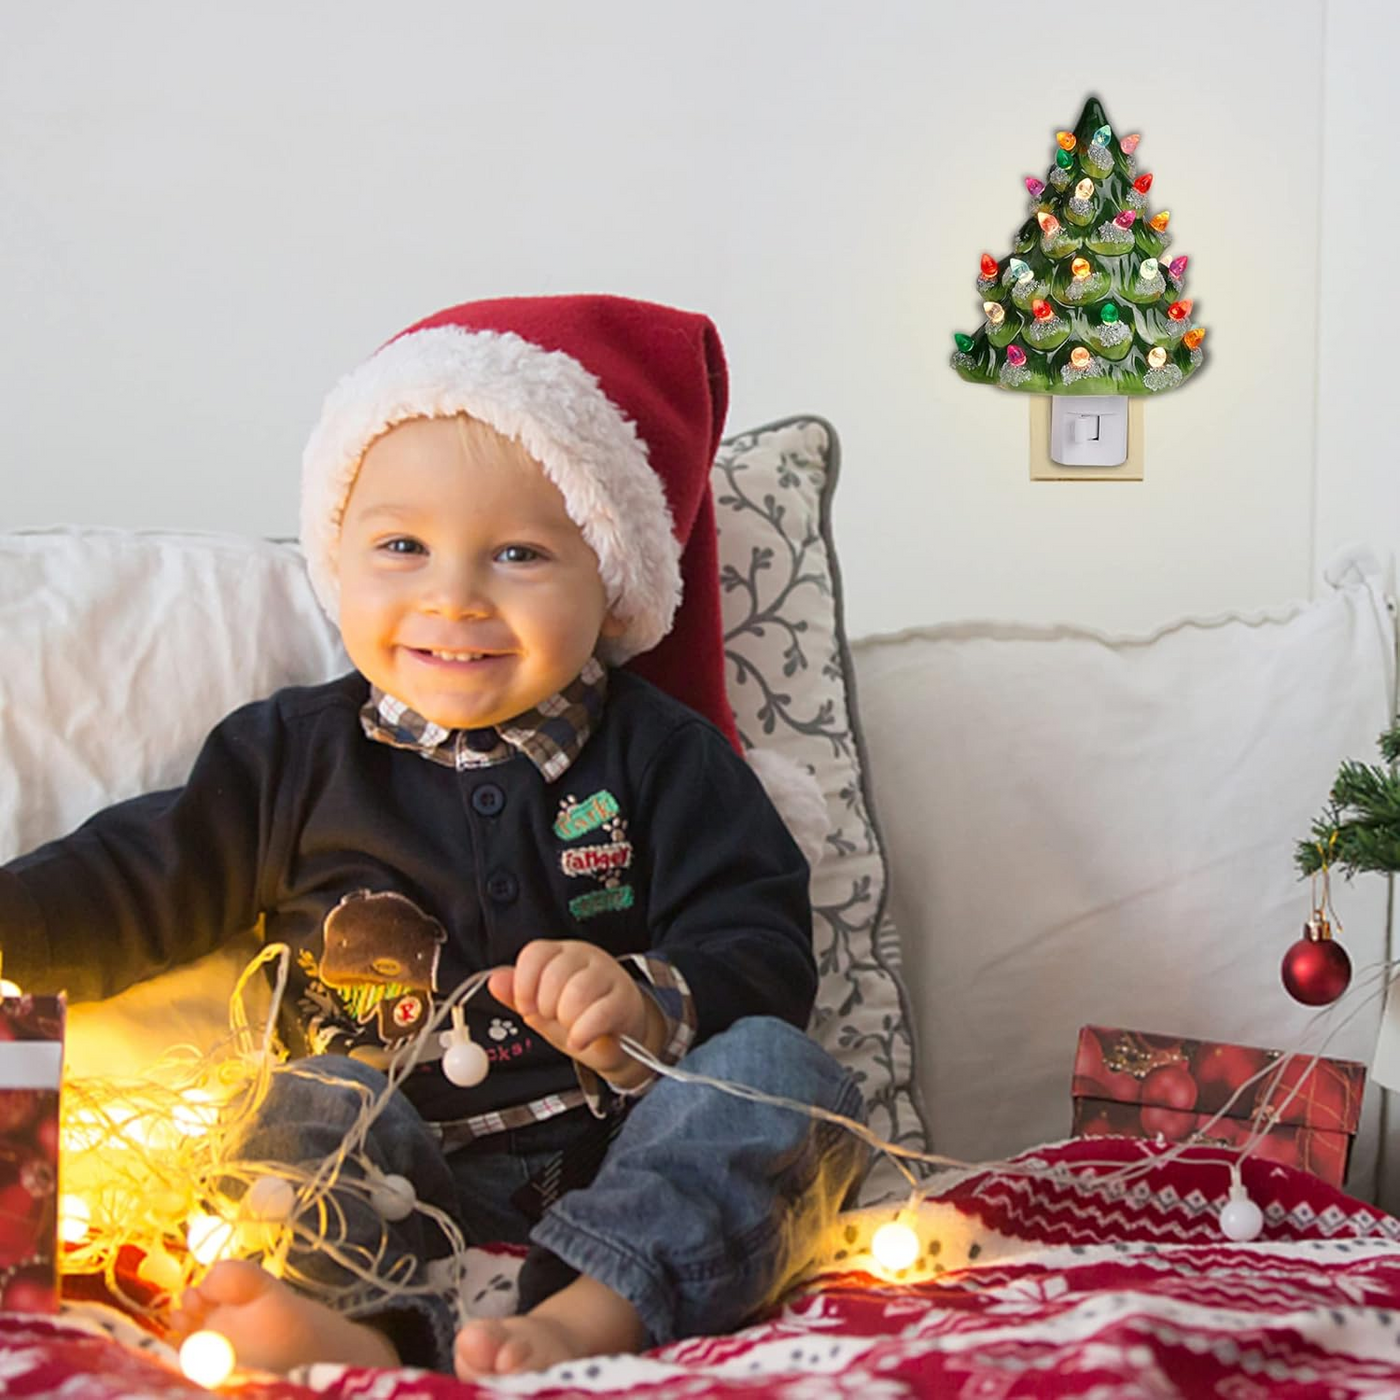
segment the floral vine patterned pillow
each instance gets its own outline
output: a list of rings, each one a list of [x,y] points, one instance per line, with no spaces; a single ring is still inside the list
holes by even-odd
[[[835,429],[821,419],[802,416],[726,439],[714,467],[728,692],[745,746],[776,751],[813,772],[826,799],[830,826],[811,880],[815,945],[821,981],[810,1031],[829,1051],[859,1074],[873,1130],[888,1140],[922,1149],[928,1138],[912,1084],[913,1046],[906,994],[899,975],[897,938],[886,913],[886,868],[866,788],[864,757],[843,623],[839,575],[828,518],[839,458]],[[888,1163],[877,1163],[862,1194],[867,1202],[898,1189],[900,1179]]]

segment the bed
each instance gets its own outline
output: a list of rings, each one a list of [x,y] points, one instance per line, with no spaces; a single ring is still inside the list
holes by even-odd
[[[1285,1165],[1248,1160],[1243,1179],[1265,1216],[1260,1239],[1234,1245],[1219,1230],[1230,1159],[1203,1146],[1168,1161],[1155,1144],[1123,1138],[1065,1142],[1076,1031],[1091,1022],[1371,1058],[1389,938],[1384,882],[1348,891],[1346,941],[1368,990],[1341,1027],[1305,1045],[1306,1019],[1277,989],[1277,962],[1304,915],[1289,856],[1343,757],[1367,755],[1395,705],[1394,618],[1364,565],[1337,573],[1335,595],[1267,613],[1178,623],[1149,638],[1114,640],[1076,629],[957,623],[846,646],[829,512],[838,452],[830,425],[809,416],[735,435],[715,472],[731,693],[745,740],[809,766],[827,796],[829,823],[812,886],[821,987],[811,1033],[860,1075],[876,1132],[889,1143],[1012,1162],[942,1178],[918,1216],[919,1258],[898,1277],[874,1263],[869,1239],[904,1203],[901,1176],[882,1163],[826,1250],[823,1268],[774,1314],[735,1334],[478,1386],[423,1373],[315,1368],[287,1379],[241,1378],[241,1395],[469,1398],[472,1394],[827,1397],[964,1396],[1387,1396],[1400,1394],[1400,1225],[1377,1202],[1400,1200],[1374,1088],[1353,1149],[1349,1196]],[[0,535],[0,769],[18,779],[0,791],[0,859],[28,849],[109,801],[179,782],[207,727],[244,699],[335,675],[346,665],[290,545],[133,531],[58,530]],[[200,1393],[172,1363],[172,1348],[71,1275],[60,1314],[0,1313],[0,1394],[100,1399]],[[226,1029],[227,993],[250,952],[245,946],[70,1015],[69,1075],[139,1073],[170,1040],[202,1045]],[[473,1254],[467,1305],[496,1312],[510,1307],[517,1256],[504,1250]],[[1144,1171],[1127,1192],[1092,1191],[1083,1175]],[[122,697],[124,743],[110,743],[110,696]]]
[[[1275,1396],[1379,1397],[1400,1394],[1400,1222],[1291,1167],[1247,1162],[1243,1181],[1266,1218],[1261,1238],[1245,1245],[1225,1240],[1216,1220],[1228,1178],[1226,1153],[1206,1148],[1158,1165],[1164,1149],[1121,1139],[1086,1139],[1050,1145],[1014,1160],[1045,1172],[1038,1180],[998,1171],[969,1173],[921,1207],[917,1227],[922,1253],[902,1278],[888,1277],[868,1254],[869,1232],[889,1211],[854,1212],[841,1225],[821,1275],[798,1289],[778,1311],[731,1336],[690,1340],[634,1357],[604,1358],[476,1385],[418,1371],[371,1371],[319,1365],[290,1378],[248,1377],[237,1386],[239,1395],[279,1400],[316,1396],[464,1400],[480,1395],[634,1396],[657,1400],[739,1396],[794,1400],[885,1400],[920,1395],[992,1397]],[[6,1395],[59,1395],[94,1400],[202,1394],[174,1368],[173,1349],[100,1304],[69,1299],[57,1319],[9,1313],[0,1320],[0,1385]],[[484,1311],[508,1307],[516,1258],[512,1251],[477,1252],[470,1293]],[[1151,1165],[1129,1191],[1092,1190],[1092,1179],[1145,1160]]]

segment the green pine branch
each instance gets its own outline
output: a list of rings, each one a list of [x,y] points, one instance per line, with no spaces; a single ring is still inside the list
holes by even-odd
[[[1378,737],[1378,745],[1388,767],[1345,760],[1332,787],[1327,810],[1312,823],[1310,839],[1297,843],[1294,861],[1303,875],[1310,876],[1329,866],[1350,876],[1361,871],[1400,872],[1400,780],[1393,768],[1400,755],[1400,722]]]

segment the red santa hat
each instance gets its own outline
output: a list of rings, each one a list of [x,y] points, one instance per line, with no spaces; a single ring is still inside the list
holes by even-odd
[[[543,467],[596,556],[611,611],[625,623],[621,636],[599,643],[602,660],[630,667],[712,720],[742,752],[725,690],[716,529],[709,479],[727,408],[727,372],[718,332],[706,316],[619,297],[591,295],[496,299],[455,306],[410,326],[341,380],[328,396],[303,458],[301,533],[314,589],[330,617],[338,619],[337,556],[343,512],[363,455],[376,438],[405,419],[467,415],[518,441]]]

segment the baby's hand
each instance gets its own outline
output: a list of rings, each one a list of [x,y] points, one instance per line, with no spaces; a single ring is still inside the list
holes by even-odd
[[[597,946],[577,940],[536,940],[524,946],[514,966],[497,968],[487,983],[491,995],[520,1014],[526,1023],[562,1052],[619,1087],[631,1087],[643,1081],[650,1073],[619,1046],[618,1037],[625,1035],[643,1043],[656,1054],[665,1039],[665,1022],[659,1007],[613,957]]]

